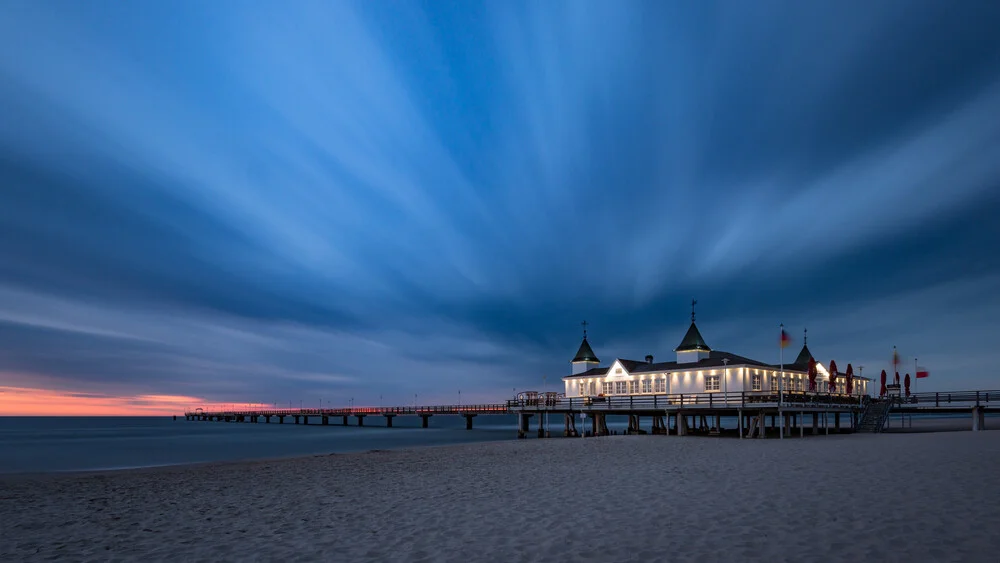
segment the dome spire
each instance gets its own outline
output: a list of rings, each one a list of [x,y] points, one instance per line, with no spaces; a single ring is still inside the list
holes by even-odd
[[[586,327],[588,324],[586,320],[581,323],[583,327],[583,338],[577,353],[571,363],[576,364],[578,363],[589,364],[593,363],[598,364],[599,360],[589,344],[587,338],[587,331]]]
[[[808,329],[804,327],[804,333],[803,346],[799,354],[794,362],[795,365],[802,364],[807,364],[810,360],[814,359],[807,345],[807,337]]]

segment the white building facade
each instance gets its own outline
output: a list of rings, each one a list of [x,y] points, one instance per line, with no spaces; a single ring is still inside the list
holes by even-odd
[[[771,394],[779,391],[791,394],[804,393],[831,394],[829,384],[832,374],[820,363],[816,361],[816,391],[809,391],[809,363],[813,358],[805,343],[795,362],[782,366],[761,362],[727,352],[709,349],[693,320],[681,344],[675,349],[676,361],[653,363],[653,356],[647,356],[645,362],[616,358],[608,368],[602,368],[585,335],[577,354],[572,361],[573,374],[563,378],[566,397],[589,397],[631,395],[730,393]],[[859,397],[868,393],[868,379],[853,375],[851,395]],[[834,373],[835,388],[831,393],[847,396],[847,373]]]

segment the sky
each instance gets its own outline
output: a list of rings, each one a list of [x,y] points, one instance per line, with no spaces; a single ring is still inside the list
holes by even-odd
[[[669,360],[690,322],[690,301],[698,299],[698,327],[711,347],[777,364],[779,323],[785,324],[797,353],[804,327],[817,360],[865,366],[865,377],[887,368],[893,345],[931,371],[919,390],[996,389],[993,347],[1000,332],[1000,54],[1000,3],[987,1],[778,2],[347,2],[92,2],[7,0],[0,13],[0,414],[178,413],[185,407],[233,403],[325,405],[498,402],[523,389],[560,389],[587,320],[590,342],[605,365],[616,358]]]

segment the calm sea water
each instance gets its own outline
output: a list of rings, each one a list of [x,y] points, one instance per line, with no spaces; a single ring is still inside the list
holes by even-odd
[[[384,418],[368,416],[363,427],[341,425],[335,417],[327,427],[319,424],[295,425],[287,417],[285,423],[229,423],[174,420],[170,417],[0,417],[0,473],[55,472],[118,469],[206,462],[256,459],[480,442],[516,439],[516,417],[511,415],[482,415],[474,418],[474,430],[466,430],[464,417],[440,415],[430,418],[430,429],[419,428],[420,418],[403,416],[394,418],[394,428],[385,428]],[[627,426],[627,417],[610,417],[609,428],[623,431]],[[563,417],[551,415],[550,429],[561,434]],[[532,431],[538,428],[532,419]]]
[[[474,430],[465,430],[463,418],[455,416],[432,416],[429,429],[419,428],[419,417],[396,417],[393,428],[385,428],[382,417],[366,417],[366,427],[349,426],[331,425],[294,425],[286,418],[286,424],[197,422],[167,417],[0,417],[0,473],[55,472],[116,469],[206,462],[255,459],[468,443],[516,439],[516,417],[506,416],[480,416],[474,419]],[[627,417],[608,417],[608,428],[622,432],[627,426]],[[551,415],[549,428],[554,435],[562,431],[562,416]],[[737,422],[725,416],[722,425],[731,429]],[[648,430],[650,419],[645,417],[642,426]],[[532,429],[538,429],[534,419]]]
[[[430,429],[420,429],[417,417],[396,417],[393,428],[385,428],[382,417],[366,417],[366,427],[330,425],[296,425],[286,418],[285,424],[259,424],[186,421],[182,416],[175,421],[170,417],[0,417],[0,473],[77,471],[128,468],[232,460],[254,459],[345,452],[516,439],[516,419],[512,416],[481,416],[474,419],[475,430],[464,430],[464,419],[456,416],[435,416],[430,419]]]

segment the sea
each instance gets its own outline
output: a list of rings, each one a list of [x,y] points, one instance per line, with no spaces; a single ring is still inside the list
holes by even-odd
[[[229,423],[184,420],[184,416],[168,417],[0,417],[0,474],[71,472],[125,469],[210,462],[248,460],[510,440],[516,439],[516,417],[512,415],[481,415],[475,418],[473,430],[465,430],[465,418],[440,414],[431,418],[429,429],[419,428],[420,418],[401,416],[394,418],[393,428],[386,428],[383,417],[367,416],[364,427],[358,427],[353,416],[349,427],[333,423],[326,426],[319,424],[295,425],[287,417],[285,423]],[[612,432],[623,433],[627,426],[627,416],[610,416],[607,425]],[[562,434],[562,416],[551,415],[549,428],[554,436]],[[722,426],[732,428],[737,422],[725,416]],[[642,420],[644,429],[651,424],[647,416]],[[530,428],[537,429],[534,418]],[[537,435],[530,431],[529,440]]]
[[[367,416],[363,427],[356,426],[356,419],[352,417],[349,426],[341,426],[339,418],[331,418],[329,426],[320,425],[315,418],[310,425],[294,424],[289,416],[284,423],[239,423],[188,421],[182,416],[168,417],[0,417],[0,474],[66,472],[125,469],[209,462],[276,458],[509,440],[517,439],[515,415],[480,415],[473,419],[474,429],[465,430],[465,418],[452,415],[438,415],[430,418],[429,428],[420,428],[420,417],[396,416],[392,428],[385,428],[385,419],[379,416]],[[562,416],[550,417],[550,429],[562,435]],[[623,431],[627,426],[627,418],[609,421],[609,427]],[[538,429],[534,420],[531,429]]]

